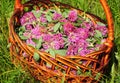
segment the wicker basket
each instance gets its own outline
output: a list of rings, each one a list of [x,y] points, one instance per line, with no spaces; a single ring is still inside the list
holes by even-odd
[[[74,9],[76,8],[57,2],[53,2],[49,0],[32,0],[27,2],[23,4],[21,4],[20,0],[16,0],[15,2],[15,6],[14,13],[11,18],[10,20],[9,29],[9,41],[12,45],[10,47],[10,53],[12,60],[12,61],[15,65],[19,65],[19,63],[22,67],[23,68],[31,73],[33,77],[43,82],[44,83],[61,83],[61,80],[70,83],[94,83],[98,82],[106,71],[109,61],[111,57],[110,53],[113,46],[113,41],[114,37],[113,32],[113,22],[111,13],[106,0],[100,0],[101,3],[104,9],[106,15],[108,27],[108,35],[107,40],[104,44],[103,48],[98,51],[91,53],[86,55],[86,57],[80,56],[64,56],[56,55],[54,59],[51,60],[51,55],[45,52],[41,52],[27,45],[22,41],[20,39],[18,35],[16,34],[15,29],[20,26],[19,18],[26,12],[24,12],[24,8],[29,8],[27,9],[32,10],[34,5],[38,10],[42,5],[42,7],[49,8],[53,6],[53,3],[57,5],[57,6],[61,6],[61,8],[65,8]],[[80,70],[81,68],[82,73],[84,73],[87,71],[91,71],[92,76],[84,75],[76,75],[72,74],[71,69],[77,70],[79,66]],[[86,15],[90,17],[92,20],[97,21],[101,21],[98,17],[92,14],[87,13]],[[38,53],[40,57],[40,61],[38,62],[34,61],[33,56],[34,52],[36,52]],[[28,58],[25,58],[22,56],[25,51],[29,56]],[[46,67],[46,63],[50,64],[52,66],[49,68]],[[78,9],[77,9],[80,15],[81,14],[84,12]],[[99,73],[101,73],[99,76],[98,80],[95,79],[96,77]],[[78,63],[83,60],[87,62],[85,63]],[[63,70],[64,72],[64,73],[62,72]],[[92,62],[92,67],[91,65]],[[66,66],[68,67],[65,67]]]

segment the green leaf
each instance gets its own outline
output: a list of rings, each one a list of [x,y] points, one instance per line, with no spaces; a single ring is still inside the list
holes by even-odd
[[[7,48],[8,48],[13,44],[10,43],[8,43]]]
[[[63,76],[61,82],[61,83],[65,83],[65,72],[63,72]]]
[[[62,26],[60,26],[60,32],[63,33],[64,31]]]
[[[61,55],[65,56],[66,55],[66,51],[68,50],[55,50],[55,53]]]
[[[52,56],[53,57],[55,58],[55,51],[53,49],[49,49],[49,52]]]
[[[97,24],[103,26],[107,26],[105,24],[101,22],[97,22]]]
[[[36,47],[38,50],[42,45],[42,43],[43,41],[41,36],[40,39],[39,39],[37,44]]]
[[[27,7],[25,7],[24,10],[26,12],[30,9]]]
[[[54,4],[55,9],[57,12],[61,14],[60,8]]]
[[[91,76],[92,75],[92,71],[90,70],[88,71],[87,72],[86,70],[85,75]]]
[[[26,30],[25,26],[21,26],[19,29],[19,31],[25,32],[24,31]]]
[[[19,35],[19,37],[23,40],[27,40],[29,38],[24,36],[23,37],[23,32],[21,30],[18,35]]]
[[[59,30],[61,24],[60,23],[59,21],[57,24],[55,24],[54,28],[53,26],[54,32],[55,32]]]
[[[78,75],[82,74],[82,70],[77,66],[77,73]]]
[[[35,52],[33,56],[34,60],[37,61],[41,58],[40,57],[39,54]]]
[[[29,38],[22,35],[18,36],[23,40],[27,40]]]
[[[98,80],[101,74],[99,73],[97,73],[95,79],[96,80]]]
[[[102,38],[102,34],[99,30],[95,30],[96,34],[95,33],[95,37],[100,38]]]
[[[36,18],[39,18],[41,16],[41,12],[39,11],[32,10],[32,12]]]
[[[51,64],[47,63],[46,65],[47,67],[51,67]]]
[[[79,52],[84,48],[79,48],[78,51]]]
[[[68,13],[67,12],[63,12],[62,16],[63,14],[63,17],[67,18],[68,17]]]
[[[52,17],[50,15],[46,15],[46,17],[49,23],[50,22],[52,21]]]

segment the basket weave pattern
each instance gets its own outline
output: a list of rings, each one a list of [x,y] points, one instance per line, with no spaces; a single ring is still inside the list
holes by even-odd
[[[20,0],[16,0],[15,3],[15,8],[14,13],[11,18],[10,20],[9,35],[9,42],[12,44],[10,48],[10,53],[12,60],[12,62],[16,65],[20,64],[25,70],[29,70],[32,75],[37,79],[40,80],[45,83],[60,83],[64,76],[65,78],[65,80],[69,83],[82,83],[87,82],[92,83],[100,81],[98,80],[94,80],[95,76],[99,73],[101,73],[99,80],[102,76],[102,75],[105,71],[109,62],[111,56],[109,55],[113,46],[113,42],[112,42],[114,38],[113,35],[113,25],[112,16],[110,12],[110,10],[107,4],[106,0],[100,0],[101,3],[105,11],[108,25],[108,36],[107,40],[104,45],[100,50],[86,55],[86,57],[80,56],[66,56],[56,55],[54,59],[52,59],[51,55],[45,52],[41,52],[29,46],[24,42],[20,40],[19,36],[16,34],[15,29],[20,26],[19,18],[25,13],[23,9],[27,7],[30,10],[32,10],[34,5],[35,7],[36,5],[36,9],[40,10],[40,7],[44,7],[50,9],[48,8],[53,7],[54,4],[61,7],[61,8],[65,8],[74,9],[73,7],[60,3],[56,2],[52,2],[48,0],[33,0],[29,1],[24,4],[21,4]],[[73,70],[78,70],[78,66],[82,71],[82,73],[85,73],[87,71],[91,71],[92,76],[79,75],[75,75],[70,71]],[[35,61],[33,58],[34,52],[36,52],[38,53],[40,57],[40,61],[39,62],[35,62]],[[97,16],[90,14],[86,14],[92,18],[92,20],[98,21],[102,21],[96,17]],[[24,52],[28,54],[29,56],[28,58],[24,58],[23,55]],[[49,68],[46,67],[46,64],[49,63],[51,67]],[[84,12],[78,9],[77,9],[80,14],[81,14]],[[82,63],[78,63],[81,61],[82,61]],[[84,60],[85,62],[85,63],[83,62]],[[63,73],[64,72],[66,73]]]

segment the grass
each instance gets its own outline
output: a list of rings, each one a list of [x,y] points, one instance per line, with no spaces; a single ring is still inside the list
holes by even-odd
[[[13,12],[14,4],[14,0],[0,0],[0,83],[40,83],[40,82],[31,77],[28,73],[24,72],[20,67],[17,67],[12,64],[10,60],[9,51],[8,47],[7,49],[8,41],[8,21]],[[115,47],[114,45],[115,51],[114,49],[115,57],[117,58],[113,58],[114,63],[112,67],[111,73],[111,78],[108,78],[111,80],[107,80],[107,78],[105,83],[119,83],[120,81],[120,72],[117,71],[120,71],[120,65],[118,64],[120,61],[120,30],[119,25],[120,27],[120,3],[119,5],[120,0],[107,0],[112,12],[113,16],[115,29],[114,30],[115,38],[114,43],[115,41]],[[86,12],[90,12],[100,17],[105,20],[106,20],[104,12],[99,2],[99,0],[53,0],[55,1],[59,1],[63,3],[63,2],[71,5],[77,8],[79,8],[85,11]],[[27,0],[23,0],[23,2],[25,1]],[[100,82],[103,83],[105,82]],[[119,66],[116,66],[117,65]]]

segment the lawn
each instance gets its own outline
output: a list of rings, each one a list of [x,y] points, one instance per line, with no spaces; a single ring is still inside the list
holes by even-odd
[[[36,80],[28,73],[27,73],[20,68],[22,67],[17,66],[17,67],[12,64],[9,54],[9,50],[8,45],[9,47],[8,38],[8,26],[9,20],[13,12],[14,6],[14,0],[0,0],[0,83],[40,83],[40,81]],[[119,83],[120,81],[120,64],[118,64],[120,61],[120,3],[119,5],[120,0],[107,0],[109,5],[110,6],[113,17],[114,23],[114,34],[115,38],[114,41],[114,45],[113,58],[112,57],[114,64],[113,62],[111,73],[111,77],[106,77],[109,78],[105,80],[105,82],[106,83]],[[63,3],[69,4],[77,8],[84,10],[85,12],[89,12],[98,16],[104,20],[106,21],[106,18],[104,12],[100,3],[99,0],[52,0],[55,1],[59,1]],[[24,2],[29,0],[22,0]],[[103,83],[105,83],[104,82],[100,82]]]

